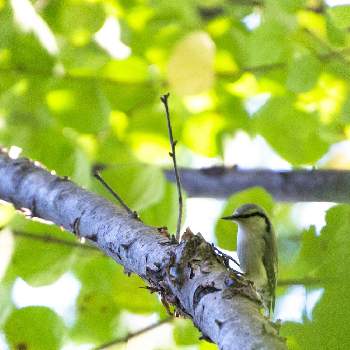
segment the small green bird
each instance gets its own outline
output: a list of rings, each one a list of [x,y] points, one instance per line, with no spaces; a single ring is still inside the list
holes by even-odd
[[[262,298],[264,306],[271,318],[273,313],[275,304],[275,290],[277,281],[278,265],[278,256],[275,232],[269,219],[266,213],[260,206],[253,204],[245,204],[237,209],[231,216],[224,217],[221,219],[234,221],[238,224],[237,247],[237,252],[241,269],[244,272],[248,279],[252,281],[260,294]]]

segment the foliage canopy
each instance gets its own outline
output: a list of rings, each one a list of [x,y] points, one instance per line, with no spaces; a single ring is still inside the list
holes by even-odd
[[[349,46],[350,6],[329,7],[319,1],[295,0],[234,1],[214,0],[88,0],[12,1],[0,0],[0,141],[2,145],[22,147],[25,155],[90,189],[106,194],[92,179],[90,169],[95,164],[108,164],[105,174],[107,181],[148,224],[169,227],[173,232],[176,225],[177,196],[175,186],[166,181],[159,166],[170,166],[168,137],[164,114],[158,97],[167,91],[171,92],[171,109],[174,133],[178,141],[178,162],[185,167],[206,156],[221,161],[231,152],[226,143],[240,129],[252,137],[261,135],[278,155],[295,167],[317,166],[332,144],[348,139],[350,134],[350,83]],[[7,268],[0,272],[0,328],[11,347],[19,349],[25,342],[27,350],[60,349],[64,342],[100,344],[124,335],[129,331],[123,322],[125,311],[145,315],[154,313],[162,318],[166,314],[155,296],[140,288],[144,284],[136,277],[127,278],[114,262],[94,251],[86,254],[79,248],[32,239],[17,234],[12,259],[0,258]],[[282,329],[292,349],[314,349],[349,348],[350,307],[348,273],[350,262],[349,243],[350,207],[344,204],[328,210],[325,225],[319,234],[313,226],[302,232],[291,218],[291,207],[273,202],[271,195],[255,187],[231,197],[223,210],[224,216],[244,201],[258,202],[274,215],[280,242],[280,280],[295,279],[314,281],[303,289],[306,297],[316,290],[323,294],[312,311],[305,307],[301,321],[284,323]],[[33,287],[51,284],[68,272],[72,273],[81,284],[73,322],[65,322],[49,307],[33,306],[17,309],[11,293],[18,276]],[[10,229],[72,241],[71,236],[55,227],[27,220],[6,206],[1,206],[0,223]],[[174,340],[178,347],[195,344],[202,350],[213,348],[208,343],[198,341],[198,334],[189,322],[176,321],[174,331]],[[216,223],[216,238],[221,248],[234,249],[234,238],[225,223]],[[14,237],[7,229],[0,233],[0,246],[12,247]],[[294,292],[291,288],[281,287],[278,291],[281,300]],[[332,166],[345,165],[333,158]]]

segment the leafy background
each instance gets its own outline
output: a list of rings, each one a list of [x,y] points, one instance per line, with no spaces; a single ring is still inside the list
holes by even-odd
[[[335,6],[316,0],[231,0],[11,0],[0,0],[0,142],[14,153],[23,148],[24,155],[41,162],[61,175],[67,175],[84,187],[108,195],[91,177],[91,166],[100,163],[109,165],[104,174],[108,182],[147,223],[175,230],[177,203],[176,188],[165,180],[161,167],[170,166],[168,135],[159,96],[169,90],[174,133],[178,141],[178,162],[183,166],[201,166],[213,164],[244,165],[278,165],[288,168],[320,167],[349,169],[350,103],[349,29],[350,25],[350,5]],[[0,235],[0,341],[14,349],[87,349],[122,336],[166,315],[156,296],[141,288],[145,284],[135,276],[127,277],[119,266],[99,252],[53,241],[75,242],[72,236],[53,226],[27,220],[7,205],[1,205],[0,218],[3,229]],[[215,219],[202,230],[222,248],[232,251],[236,248],[232,225],[216,221],[219,216],[248,201],[260,203],[273,215],[279,238],[281,285],[278,290],[277,316],[283,319],[281,333],[287,337],[290,349],[350,349],[349,323],[350,319],[349,277],[350,255],[349,243],[350,207],[342,204],[329,209],[323,222],[324,208],[277,203],[261,188],[253,188],[232,196],[226,203],[216,202],[205,209],[204,201],[188,200],[188,217],[205,223],[208,209]],[[159,344],[143,338],[142,346],[151,349],[187,348],[206,350],[216,347],[198,339],[199,334],[188,321],[177,320],[156,336],[166,339]],[[70,308],[64,312],[54,305],[45,306],[39,301],[26,305],[22,302],[28,290],[35,294],[50,284],[57,306],[68,298]],[[52,237],[51,241],[39,239],[44,235]],[[62,281],[76,287],[68,290]],[[259,145],[251,150],[246,143]]]

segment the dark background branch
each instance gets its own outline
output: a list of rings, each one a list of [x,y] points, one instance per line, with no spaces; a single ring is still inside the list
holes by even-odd
[[[183,187],[190,197],[226,198],[235,193],[254,186],[260,186],[264,188],[277,200],[291,202],[305,201],[328,202],[350,202],[350,171],[336,170],[304,170],[276,171],[265,169],[241,169],[234,167],[210,167],[212,168],[192,169],[184,168],[180,169],[180,173]],[[168,180],[174,181],[174,176],[171,170],[165,170],[165,174]]]

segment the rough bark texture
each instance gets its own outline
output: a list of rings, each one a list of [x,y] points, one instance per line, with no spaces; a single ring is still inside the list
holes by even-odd
[[[188,195],[192,197],[201,197],[224,198],[250,187],[256,186],[260,186],[266,189],[277,200],[290,202],[303,201],[330,202],[350,202],[350,171],[332,170],[305,170],[277,171],[261,169],[254,169],[250,170],[246,169],[218,167],[210,167],[212,168],[194,169],[188,169],[184,168],[180,169],[180,173],[182,184]],[[165,171],[166,176],[169,180],[174,181],[174,174],[170,171]]]
[[[228,267],[227,259],[216,252],[212,245],[208,243],[199,235],[194,235],[188,230],[179,244],[169,237],[168,233],[146,225],[128,215],[125,210],[98,196],[79,187],[67,179],[56,176],[27,159],[11,159],[3,151],[0,155],[0,199],[13,203],[16,208],[26,208],[31,210],[32,215],[51,221],[80,236],[89,239],[117,262],[123,265],[127,271],[136,273],[149,283],[150,287],[161,294],[164,304],[173,304],[178,313],[188,316],[207,338],[218,344],[219,348],[224,350],[243,349],[286,349],[285,343],[277,334],[277,328],[259,312],[259,301],[255,291],[250,282],[241,277]]]

